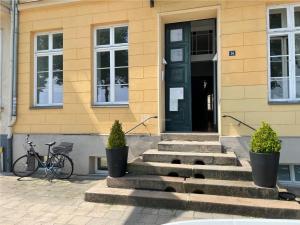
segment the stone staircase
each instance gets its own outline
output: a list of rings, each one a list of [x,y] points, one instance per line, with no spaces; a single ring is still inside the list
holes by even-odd
[[[277,200],[279,191],[278,188],[264,188],[256,186],[252,181],[252,177],[251,168],[248,162],[237,158],[234,152],[224,151],[220,142],[217,134],[212,133],[196,134],[165,133],[161,135],[162,141],[158,143],[158,149],[150,149],[128,164],[128,174],[120,178],[107,177],[107,187],[96,186],[92,188],[85,193],[85,201],[113,203],[135,205],[149,207],[154,207],[192,210],[219,213],[225,213],[248,216],[278,218],[300,218],[300,205],[296,202],[290,202]]]

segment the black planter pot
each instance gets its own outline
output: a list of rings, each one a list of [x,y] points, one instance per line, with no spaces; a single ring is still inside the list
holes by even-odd
[[[128,146],[126,146],[122,148],[106,149],[107,163],[108,168],[109,176],[114,177],[121,177],[125,175],[127,166],[128,152]]]
[[[280,153],[255,153],[251,151],[250,152],[250,159],[251,163],[253,180],[255,184],[262,187],[266,187],[271,188],[276,187],[277,178],[277,174],[279,162]]]

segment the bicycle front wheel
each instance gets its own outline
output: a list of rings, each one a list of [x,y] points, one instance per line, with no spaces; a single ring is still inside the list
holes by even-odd
[[[68,179],[73,173],[73,164],[72,160],[66,155],[62,154],[57,153],[59,154],[53,154],[50,159],[50,165],[53,169],[54,174],[56,178],[63,179]]]
[[[13,163],[13,168],[12,170],[13,174],[19,177],[26,177],[32,175],[38,168],[38,162],[35,157],[36,156],[30,155],[24,155],[19,158]]]

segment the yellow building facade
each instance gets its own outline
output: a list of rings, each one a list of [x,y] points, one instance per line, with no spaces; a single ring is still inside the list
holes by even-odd
[[[118,118],[126,131],[150,116],[158,116],[158,119],[151,119],[131,133],[157,136],[168,130],[166,124],[168,117],[166,113],[168,107],[176,107],[176,101],[181,101],[180,96],[174,100],[166,92],[166,81],[168,61],[166,51],[169,45],[166,41],[168,24],[214,19],[214,49],[208,54],[213,55],[214,75],[213,97],[205,102],[208,106],[214,104],[213,116],[214,128],[206,124],[207,131],[216,131],[222,136],[236,137],[251,135],[252,131],[232,120],[221,115],[230,115],[256,128],[264,121],[268,121],[281,137],[290,137],[296,143],[300,133],[300,106],[297,100],[297,86],[288,90],[288,94],[275,85],[276,93],[271,95],[273,86],[270,66],[269,41],[273,33],[269,26],[270,10],[277,7],[287,9],[281,14],[290,19],[292,11],[298,16],[299,1],[234,1],[220,0],[202,1],[198,0],[180,1],[155,0],[152,8],[149,0],[124,0],[120,1],[108,0],[91,1],[79,0],[67,1],[21,1],[19,24],[19,51],[17,119],[14,129],[15,134],[83,135],[108,135],[112,122]],[[97,62],[96,55],[97,29],[121,26],[128,26],[128,43],[122,47],[128,50],[128,102],[124,104],[96,104],[97,92]],[[35,62],[35,44],[37,35],[51,32],[59,32],[63,34],[63,72],[62,105],[38,106],[35,101]],[[293,66],[294,81],[297,80],[297,68]],[[294,19],[292,32],[299,30]],[[274,78],[278,84],[284,86],[284,79],[279,81]],[[271,101],[280,95],[281,101]],[[296,46],[299,39],[295,38]]]

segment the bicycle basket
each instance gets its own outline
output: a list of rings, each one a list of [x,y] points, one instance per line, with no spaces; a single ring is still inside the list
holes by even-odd
[[[69,155],[67,154],[72,151],[73,147],[73,143],[66,142],[62,142],[58,145],[53,147],[52,149],[53,153],[57,153]]]

